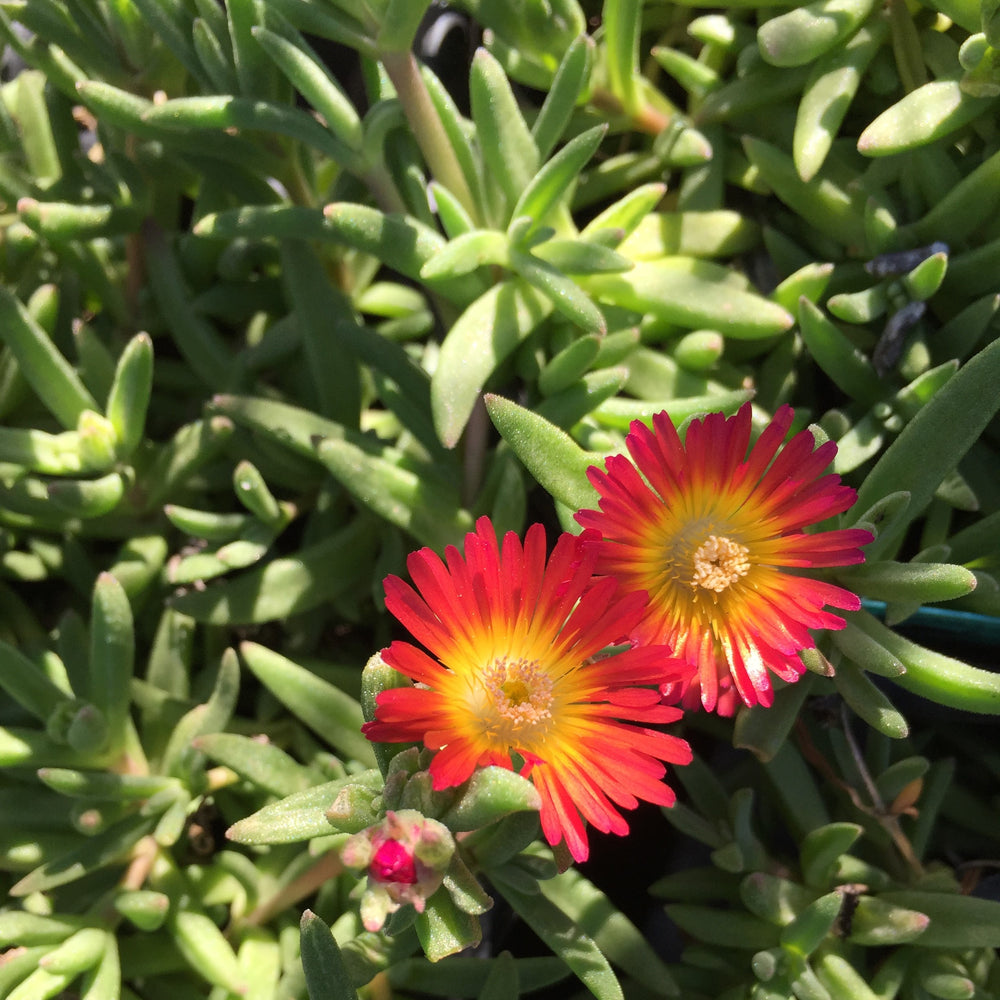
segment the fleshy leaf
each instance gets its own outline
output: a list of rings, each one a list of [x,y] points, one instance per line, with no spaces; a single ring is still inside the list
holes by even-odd
[[[858,151],[867,156],[885,156],[921,147],[950,134],[989,110],[997,99],[971,96],[963,91],[958,79],[939,79],[927,83],[906,95],[879,115],[863,132],[858,141]]]
[[[583,983],[598,1000],[622,1000],[623,994],[619,983],[607,960],[593,939],[556,905],[540,894],[528,894],[507,884],[501,884],[496,887],[515,910],[556,955],[563,959]]]
[[[562,430],[532,411],[502,397],[489,394],[486,398],[487,409],[497,429],[539,483],[555,498],[574,510],[595,505],[597,496],[586,477],[586,469],[604,457],[584,451]]]
[[[966,363],[913,418],[881,456],[859,489],[856,509],[863,510],[871,506],[880,498],[904,486],[910,492],[910,502],[905,514],[880,534],[868,551],[868,559],[872,561],[898,539],[906,525],[923,511],[936,489],[980,435],[1000,405],[1000,398],[993,390],[1000,380],[1000,341],[994,341]]]
[[[363,717],[360,705],[339,688],[302,666],[264,646],[245,641],[240,647],[240,654],[247,667],[288,709],[341,752],[365,763],[373,763],[371,744],[360,732]]]
[[[303,969],[310,1000],[357,1000],[357,996],[335,938],[323,920],[307,908],[303,913],[300,925],[300,945]]]
[[[552,302],[520,279],[499,282],[473,302],[452,326],[442,344],[437,366],[431,381],[431,403],[435,426],[442,442],[450,448],[457,443],[473,409],[478,395],[494,370],[542,321],[552,310]]]
[[[463,790],[459,799],[440,819],[454,832],[477,830],[513,812],[539,809],[541,801],[531,782],[512,771],[498,767],[487,767],[476,771]]]

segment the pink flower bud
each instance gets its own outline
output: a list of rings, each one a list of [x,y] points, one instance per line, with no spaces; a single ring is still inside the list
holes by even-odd
[[[426,818],[416,810],[388,811],[382,821],[350,837],[342,848],[341,859],[347,867],[366,871],[367,883],[361,902],[362,922],[368,931],[379,931],[388,915],[406,904],[411,904],[418,913],[423,911],[427,901],[440,886],[455,849],[454,841],[449,830],[436,820]]]
[[[370,877],[380,883],[399,883],[412,885],[418,882],[414,857],[403,843],[396,840],[386,840],[376,851],[368,870]]]

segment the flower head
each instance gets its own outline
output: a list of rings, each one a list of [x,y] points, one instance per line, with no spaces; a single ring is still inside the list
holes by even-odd
[[[564,841],[576,861],[588,857],[585,822],[604,832],[626,833],[628,828],[618,809],[636,808],[639,799],[671,805],[675,795],[663,782],[664,762],[688,763],[691,751],[683,740],[648,727],[677,720],[680,710],[662,705],[654,686],[666,675],[681,677],[681,669],[662,648],[649,645],[598,658],[600,651],[624,637],[641,618],[645,595],[634,593],[619,597],[614,579],[593,580],[596,534],[561,535],[547,561],[543,527],[532,525],[522,542],[513,532],[506,534],[501,550],[489,518],[481,518],[466,539],[464,555],[449,545],[443,561],[428,548],[411,554],[408,564],[414,587],[393,576],[385,580],[386,606],[426,649],[397,640],[382,655],[385,662],[417,682],[419,686],[386,690],[378,695],[375,720],[363,726],[370,740],[386,742],[416,741],[437,752],[428,768],[437,790],[462,784],[481,766],[496,765],[530,776],[541,798],[540,819],[545,838],[554,845]]]
[[[862,563],[860,546],[872,541],[871,533],[857,528],[808,533],[802,529],[851,507],[857,495],[834,474],[822,474],[837,449],[831,441],[817,447],[809,431],[799,432],[778,452],[794,417],[791,408],[783,406],[750,449],[751,409],[747,403],[729,420],[718,412],[690,424],[683,444],[666,413],[655,415],[651,429],[636,420],[625,441],[632,461],[621,455],[608,458],[605,471],[592,467],[587,475],[600,495],[599,510],[582,510],[575,515],[580,524],[601,533],[597,571],[617,578],[624,588],[648,593],[647,609],[631,637],[638,643],[666,643],[689,664],[688,676],[680,683],[666,677],[662,688],[666,699],[731,715],[739,699],[747,705],[771,705],[773,695],[769,671],[786,681],[797,680],[804,668],[798,652],[816,645],[809,629],[842,629],[845,620],[823,607],[858,610],[859,598],[838,586],[788,570]]]
[[[362,923],[368,931],[380,931],[387,916],[406,903],[412,904],[418,912],[423,912],[427,901],[441,885],[455,848],[451,832],[442,824],[413,810],[388,811],[382,821],[350,837],[341,848],[341,859],[348,868],[367,869],[367,884],[361,900]]]

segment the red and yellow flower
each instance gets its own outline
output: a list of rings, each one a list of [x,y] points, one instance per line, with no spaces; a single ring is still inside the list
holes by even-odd
[[[603,832],[623,834],[629,829],[619,810],[636,808],[639,799],[669,806],[676,796],[664,782],[665,762],[682,765],[691,759],[687,742],[653,727],[678,720],[681,710],[661,704],[656,686],[666,676],[680,679],[683,669],[664,648],[651,645],[598,655],[638,626],[646,596],[637,592],[621,595],[614,578],[593,579],[598,536],[562,534],[547,560],[544,528],[532,525],[523,542],[510,532],[499,546],[490,520],[482,517],[465,541],[464,555],[449,545],[443,560],[428,548],[411,554],[407,563],[413,586],[392,575],[385,581],[386,607],[425,648],[399,640],[382,653],[385,662],[418,684],[379,693],[375,719],[363,727],[370,740],[382,742],[420,742],[436,752],[429,768],[435,789],[459,786],[481,766],[497,765],[531,777],[541,798],[540,821],[545,838],[554,846],[564,841],[574,860],[588,857],[586,823]]]
[[[823,474],[837,450],[833,441],[818,446],[808,431],[799,432],[779,451],[792,423],[793,411],[785,405],[750,448],[751,410],[747,403],[731,419],[718,412],[691,423],[683,443],[666,413],[655,415],[651,428],[636,420],[625,441],[630,457],[610,456],[603,471],[592,466],[587,475],[600,496],[598,509],[577,512],[578,523],[601,534],[597,572],[616,578],[622,587],[649,595],[645,613],[630,635],[635,643],[666,644],[688,664],[687,676],[679,682],[671,675],[661,682],[665,700],[731,715],[739,701],[749,705],[772,703],[771,673],[789,682],[798,679],[804,668],[799,652],[816,644],[810,629],[842,629],[845,619],[823,608],[859,609],[857,596],[829,582],[800,574],[798,570],[861,563],[864,557],[860,547],[873,539],[869,532],[856,528],[808,533],[802,529],[851,508],[857,495],[834,474]]]

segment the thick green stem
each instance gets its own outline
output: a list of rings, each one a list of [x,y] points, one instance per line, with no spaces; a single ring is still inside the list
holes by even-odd
[[[281,888],[272,896],[260,902],[256,908],[241,921],[241,926],[263,926],[280,913],[316,892],[326,881],[341,874],[343,867],[337,851],[329,851],[320,857],[318,861],[297,878]]]
[[[417,142],[434,178],[451,192],[474,218],[479,215],[463,173],[426,87],[416,59],[410,51],[393,51],[381,53],[381,60],[392,82]]]
[[[591,96],[590,103],[610,115],[628,114],[631,124],[636,130],[652,136],[658,135],[675,120],[672,115],[655,107],[651,104],[638,101],[635,108],[630,110],[625,107],[616,95],[607,90],[596,88]]]
[[[640,96],[637,84],[638,70],[638,52],[642,5],[641,0],[607,0],[604,7],[603,21],[606,39],[607,71],[610,90],[630,116],[635,116],[640,109]]]
[[[464,447],[462,503],[466,507],[471,509],[482,483],[489,430],[491,426],[483,400],[480,395],[471,414],[465,430]]]
[[[907,92],[915,90],[927,82],[926,68],[923,59],[921,42],[909,11],[904,0],[891,0],[888,5],[893,53],[902,84]]]

